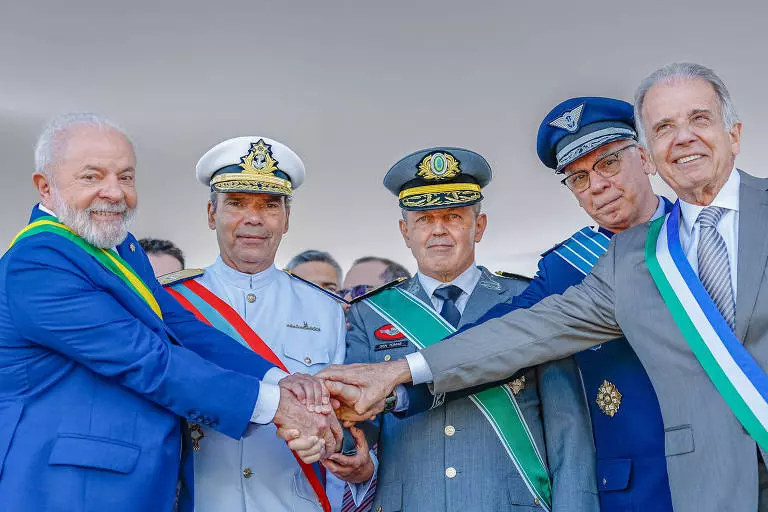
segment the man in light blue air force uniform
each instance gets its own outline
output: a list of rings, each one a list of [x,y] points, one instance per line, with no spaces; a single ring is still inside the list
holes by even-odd
[[[426,386],[398,387],[387,403],[394,414],[383,414],[378,442],[378,489],[374,504],[377,511],[415,510],[484,512],[538,508],[568,511],[598,511],[594,475],[594,450],[588,423],[588,413],[574,360],[568,359],[528,370],[479,394],[444,403],[445,395],[433,397]],[[383,184],[399,199],[402,215],[399,228],[419,267],[416,276],[394,288],[382,289],[350,309],[347,363],[390,361],[403,358],[422,346],[439,341],[443,335],[476,321],[495,305],[509,302],[525,288],[525,282],[496,276],[475,263],[475,245],[481,241],[488,217],[481,212],[482,188],[492,180],[491,167],[478,153],[458,148],[438,147],[418,151],[401,159],[388,171]]]
[[[0,264],[0,509],[17,512],[111,511],[174,511],[181,462],[183,483],[177,508],[191,512],[191,457],[180,457],[192,443],[182,442],[181,417],[235,439],[248,434],[249,423],[293,425],[306,436],[331,432],[333,416],[312,413],[286,390],[287,382],[278,385],[267,378],[275,364],[242,347],[228,337],[198,321],[161,288],[138,241],[128,232],[137,204],[135,155],[129,139],[113,124],[92,114],[72,114],[53,119],[41,136],[36,149],[34,181],[41,200],[33,209],[30,224],[19,233]],[[334,451],[338,433],[327,438],[327,451]]]
[[[524,292],[509,304],[494,308],[485,319],[500,316],[519,307],[529,307],[550,295],[561,293],[587,275],[614,235],[633,226],[663,216],[672,206],[668,200],[653,193],[648,175],[651,170],[645,150],[638,145],[632,105],[621,100],[595,97],[577,97],[562,102],[545,117],[538,131],[537,150],[542,163],[563,176],[561,183],[569,188],[583,209],[596,223],[595,227],[586,227],[542,255],[536,277]],[[665,455],[663,422],[655,391],[641,363],[624,337],[597,346],[575,355],[582,377],[590,409],[597,454],[597,483],[602,511],[645,510],[660,512],[672,510]]]
[[[251,136],[229,139],[215,146],[202,156],[197,165],[197,179],[211,190],[208,207],[208,226],[216,232],[220,255],[212,265],[203,270],[187,270],[166,276],[161,279],[180,302],[235,338],[244,346],[281,363],[264,378],[277,382],[290,373],[314,374],[329,364],[344,362],[346,325],[343,311],[338,302],[322,290],[276,267],[274,261],[281,240],[289,226],[292,193],[304,182],[305,167],[298,155],[282,143],[265,137]],[[278,438],[274,424],[254,426],[244,439],[231,439],[204,425],[193,423],[190,434],[196,439],[195,462],[195,500],[197,512],[266,512],[295,511],[318,512],[329,506],[335,510],[340,509],[344,482],[330,478],[318,466],[309,471],[299,465],[284,441]],[[326,390],[318,385],[318,395]]]

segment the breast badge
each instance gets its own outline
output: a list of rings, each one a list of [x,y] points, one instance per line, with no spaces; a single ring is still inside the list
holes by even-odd
[[[608,416],[613,417],[618,411],[622,400],[622,396],[615,385],[606,380],[603,383],[598,389],[596,400],[596,402],[600,409]]]
[[[205,437],[205,435],[200,424],[194,423],[189,423],[189,431],[193,444],[193,450],[198,451],[200,450],[199,441]]]
[[[405,338],[404,334],[397,328],[390,324],[386,324],[374,331],[374,335],[377,339],[387,341],[395,340],[399,340]]]
[[[506,384],[516,397],[523,389],[524,391],[526,384],[526,380],[525,375],[521,377],[513,380]]]

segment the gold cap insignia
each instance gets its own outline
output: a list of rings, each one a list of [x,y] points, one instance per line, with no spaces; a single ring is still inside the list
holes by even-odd
[[[618,411],[622,400],[622,396],[615,385],[606,380],[604,380],[603,384],[599,387],[596,399],[596,402],[600,409],[608,416],[613,417]]]
[[[526,380],[525,375],[521,377],[513,380],[507,383],[507,385],[516,397],[519,393],[526,388]]]
[[[279,170],[277,166],[277,161],[272,157],[271,146],[260,139],[257,143],[252,143],[248,154],[242,157],[240,166],[245,173],[258,174],[272,174]]]
[[[421,162],[418,167],[419,171],[416,175],[426,180],[446,180],[454,177],[461,173],[459,162],[449,153],[445,152],[437,152],[426,156]]]
[[[292,185],[291,181],[275,175],[276,172],[282,172],[278,167],[278,163],[272,155],[271,145],[267,143],[262,139],[255,143],[251,143],[249,152],[242,157],[239,165],[244,171],[237,173],[223,173],[215,175],[210,183],[213,190],[220,192],[248,192],[278,194],[290,196],[292,192]]]

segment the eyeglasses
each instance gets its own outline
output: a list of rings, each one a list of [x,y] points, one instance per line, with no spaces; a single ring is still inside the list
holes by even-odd
[[[620,172],[621,168],[621,153],[629,149],[637,146],[637,144],[630,144],[616,151],[606,155],[593,164],[592,170],[604,178],[609,178],[614,176]],[[566,185],[572,192],[582,192],[588,189],[590,185],[590,171],[586,170],[578,170],[569,174],[561,180],[561,184]]]
[[[353,299],[367,293],[376,287],[372,285],[364,285],[358,285],[350,288],[337,290],[335,293],[342,298],[348,295]]]

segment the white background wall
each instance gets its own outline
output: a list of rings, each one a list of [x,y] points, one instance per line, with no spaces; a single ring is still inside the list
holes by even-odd
[[[34,141],[45,119],[64,111],[95,111],[125,126],[137,147],[140,211],[134,234],[172,239],[182,247],[191,266],[207,266],[217,255],[215,236],[205,225],[206,188],[196,182],[193,168],[200,155],[222,139],[243,135],[263,135],[283,141],[305,160],[308,180],[295,196],[291,228],[278,253],[278,265],[307,247],[331,251],[345,268],[359,255],[378,254],[415,266],[398,233],[396,200],[380,184],[385,173],[396,160],[414,150],[434,145],[462,145],[486,156],[496,176],[485,192],[490,225],[478,250],[478,262],[492,268],[532,274],[539,253],[589,222],[568,191],[535,157],[535,135],[541,119],[559,100],[578,95],[611,96],[631,100],[635,85],[655,68],[675,60],[693,60],[714,68],[729,86],[745,126],[739,166],[761,176],[768,175],[762,160],[768,115],[766,100],[768,35],[765,2],[649,1],[645,2],[571,1],[336,1],[110,1],[0,0],[0,167],[2,208],[0,240],[9,240],[25,223],[36,196],[31,184]],[[668,190],[655,178],[658,191]]]

